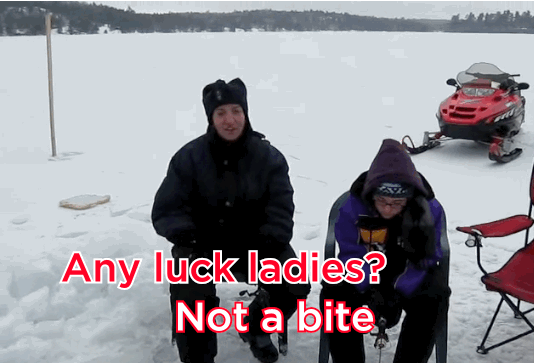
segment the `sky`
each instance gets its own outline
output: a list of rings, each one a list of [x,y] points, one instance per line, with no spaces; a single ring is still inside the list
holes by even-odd
[[[157,13],[176,12],[224,12],[264,9],[295,11],[312,10],[319,10],[369,16],[395,18],[449,19],[454,15],[459,14],[462,18],[471,12],[477,15],[482,12],[493,12],[509,10],[523,12],[529,10],[534,13],[534,2],[530,1],[398,1],[244,1],[240,2],[236,1],[108,1],[96,2],[125,9],[129,6],[137,12]]]
[[[170,243],[155,233],[150,216],[154,196],[165,175],[170,159],[179,148],[206,131],[207,122],[201,99],[203,86],[220,78],[228,81],[238,76],[247,84],[249,116],[254,129],[266,135],[271,144],[283,153],[289,165],[295,205],[292,246],[298,251],[323,251],[327,229],[327,217],[332,204],[370,164],[384,138],[400,139],[408,133],[418,145],[425,131],[438,131],[435,115],[441,101],[456,90],[445,81],[476,62],[492,62],[505,72],[522,74],[515,79],[533,84],[532,49],[523,45],[534,40],[531,34],[482,34],[351,32],[253,32],[152,34],[52,35],[55,142],[58,156],[52,158],[45,36],[2,37],[0,43],[0,278],[0,363],[178,363],[177,350],[171,344],[171,320],[168,283],[155,282],[155,251],[162,251],[164,259],[170,258]],[[447,215],[450,258],[449,363],[533,363],[534,333],[483,355],[475,352],[499,300],[498,294],[485,290],[476,261],[476,251],[465,246],[466,235],[457,231],[455,227],[477,224],[527,212],[530,177],[534,155],[534,92],[526,89],[526,120],[514,144],[524,149],[522,156],[507,164],[497,164],[488,159],[488,145],[457,139],[412,158],[417,169],[426,177]],[[118,288],[124,277],[117,267],[114,283],[105,277],[101,283],[84,283],[81,276],[72,276],[67,283],[59,283],[75,250],[81,253],[91,278],[96,278],[93,261],[106,258],[118,264],[123,258],[129,269],[140,260],[135,278],[129,289]],[[319,333],[297,333],[297,315],[289,321],[289,352],[278,363],[317,362]],[[494,272],[525,242],[523,233],[506,238],[485,239],[482,252],[483,266]],[[218,363],[258,363],[233,328],[219,335]],[[526,330],[526,326],[504,306],[488,342]],[[253,291],[256,286],[223,284],[217,287],[222,308],[229,309],[242,299],[247,307],[251,298],[238,296],[241,290]],[[81,195],[111,196],[108,202],[86,210],[62,209],[59,202]],[[391,343],[382,353],[382,362],[392,362],[400,325],[388,331]],[[373,347],[374,338],[365,336],[368,363],[377,363],[379,354]],[[314,283],[306,305],[318,308],[320,285]],[[514,53],[495,51],[494,44],[506,44]]]

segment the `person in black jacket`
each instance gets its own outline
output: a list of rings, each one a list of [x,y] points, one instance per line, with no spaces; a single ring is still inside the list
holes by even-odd
[[[247,274],[248,250],[258,250],[258,259],[275,258],[282,263],[297,256],[289,243],[292,237],[294,208],[293,191],[288,173],[289,167],[283,155],[265,139],[264,135],[253,131],[248,115],[247,92],[245,84],[237,78],[227,83],[221,79],[206,86],[202,94],[204,106],[208,120],[208,128],[206,133],[183,146],[171,159],[167,174],[155,196],[152,213],[153,226],[158,234],[164,237],[173,244],[172,253],[174,258],[188,258],[192,260],[202,257],[211,259],[214,250],[222,250],[223,260],[229,258],[239,258],[238,262],[231,268],[232,273]],[[177,342],[181,362],[191,363],[212,363],[217,353],[217,335],[208,329],[203,333],[197,333],[188,322],[184,333],[177,333],[174,326],[176,301],[181,299],[195,312],[195,300],[205,301],[205,312],[220,305],[214,283],[196,284],[190,280],[189,284],[171,284],[170,289],[173,318],[173,341]],[[271,341],[270,336],[261,329],[260,322],[263,317],[261,309],[266,307],[264,300],[258,297],[249,305],[249,314],[244,320],[249,326],[249,333],[240,336],[249,343],[254,356],[262,362],[275,362],[278,358],[278,351]],[[282,284],[260,284],[260,288],[267,294],[270,307],[281,309],[286,320],[296,311],[297,299],[305,299],[310,291],[310,284],[288,284],[284,280]]]

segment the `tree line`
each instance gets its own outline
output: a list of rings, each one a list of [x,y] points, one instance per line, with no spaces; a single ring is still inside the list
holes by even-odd
[[[460,19],[459,14],[452,17],[450,27],[451,31],[466,32],[503,32],[526,33],[534,33],[534,19],[529,10],[522,13],[517,12],[513,13],[507,9],[506,11],[494,13],[481,13],[477,16],[471,12],[470,14],[466,15],[464,19]]]
[[[534,20],[529,11],[520,14],[508,11],[475,15],[471,13],[461,20],[458,14],[448,20],[425,20],[397,18],[393,19],[318,11],[276,11],[270,10],[238,11],[230,13],[194,13],[140,14],[130,8],[123,10],[93,3],[57,1],[43,2],[15,2],[1,1],[0,6],[0,35],[6,36],[21,35],[45,35],[45,14],[52,13],[53,28],[60,34],[92,34],[113,32],[134,33],[213,32],[260,31],[390,31],[431,32],[435,31],[450,32],[511,32],[534,33]]]

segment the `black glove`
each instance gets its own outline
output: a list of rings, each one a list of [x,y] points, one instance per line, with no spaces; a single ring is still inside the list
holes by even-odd
[[[400,319],[402,312],[398,294],[392,289],[386,292],[378,290],[378,288],[372,288],[369,290],[368,307],[374,312],[377,322],[380,316],[386,319],[386,328],[390,328],[397,324]]]
[[[383,295],[379,290],[375,288],[371,288],[369,291],[369,299],[368,297],[369,302],[369,306],[378,310],[386,306],[386,301]]]
[[[175,259],[182,258],[187,258],[191,261],[198,259],[196,258],[206,257],[206,251],[202,250],[203,246],[205,248],[204,244],[197,243],[196,235],[194,231],[184,231],[172,237],[167,239],[174,244],[171,251],[172,255]],[[179,266],[176,263],[175,266]]]
[[[167,240],[174,244],[175,246],[180,247],[195,248],[197,242],[196,237],[196,233],[193,231],[184,231],[177,234],[167,238]]]

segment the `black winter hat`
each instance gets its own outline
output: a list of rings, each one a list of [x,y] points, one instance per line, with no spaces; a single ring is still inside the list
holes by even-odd
[[[242,108],[245,114],[246,119],[248,120],[248,115],[247,92],[245,84],[238,77],[227,83],[223,80],[219,80],[204,87],[202,94],[203,96],[203,103],[209,124],[212,125],[212,118],[214,110],[221,105],[230,104],[239,104]]]

